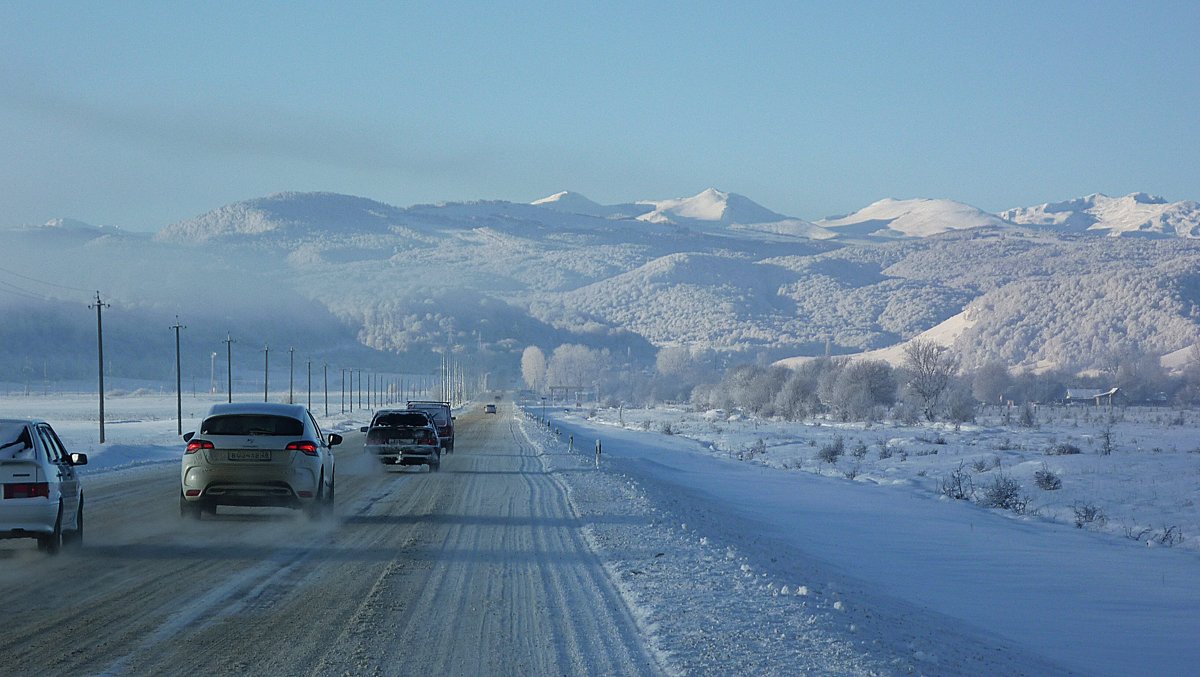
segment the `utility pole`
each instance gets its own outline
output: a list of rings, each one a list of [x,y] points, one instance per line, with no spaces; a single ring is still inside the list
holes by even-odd
[[[325,416],[329,417],[328,378],[328,362],[323,363],[324,375],[324,406]]]
[[[307,390],[308,394],[307,399],[307,406],[311,411],[312,405],[312,362],[311,359],[307,361]]]
[[[289,395],[288,404],[294,404],[294,354],[295,350],[294,347],[289,347],[288,351],[289,353]]]
[[[178,316],[176,318],[176,324],[169,327],[175,331],[176,354],[177,416],[177,430],[178,434],[182,435],[182,414],[181,391],[181,368],[180,345],[180,330],[187,327],[180,324]]]
[[[269,398],[268,394],[269,392],[269,345],[265,344],[264,347],[264,402],[268,402]]]
[[[99,441],[102,445],[105,441],[105,430],[104,426],[105,420],[104,397],[104,367],[102,321],[102,309],[111,306],[102,302],[100,292],[96,291],[96,302],[88,307],[95,308],[97,316],[97,331],[99,372],[98,381],[99,403]]]
[[[362,369],[357,370],[358,374],[358,408],[361,409],[363,404],[362,399],[362,390],[363,386],[362,381]],[[353,395],[353,387],[352,389],[352,397]]]
[[[341,368],[341,413],[345,413],[345,402],[346,380],[345,368]]]
[[[232,403],[232,377],[231,346],[234,341],[227,331],[227,338],[223,341],[227,346],[227,402]]]

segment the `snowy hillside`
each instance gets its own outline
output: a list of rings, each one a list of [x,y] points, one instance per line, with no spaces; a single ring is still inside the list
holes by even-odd
[[[852,237],[874,236],[879,237],[927,237],[953,230],[1009,225],[1003,219],[966,204],[949,200],[937,199],[921,199],[899,200],[888,198],[874,203],[856,212],[840,217],[832,217],[818,221],[817,225],[840,235]]]
[[[775,359],[801,355],[857,353],[894,347],[970,309],[973,326],[953,341],[968,367],[996,358],[1012,365],[1089,369],[1126,346],[1165,354],[1188,348],[1200,327],[1200,240],[1184,237],[1138,238],[1085,237],[1036,224],[1019,225],[949,200],[885,200],[820,226],[782,216],[739,196],[709,189],[691,198],[644,202],[641,220],[624,215],[630,204],[605,206],[565,191],[531,204],[485,201],[395,207],[364,198],[328,193],[283,193],[228,205],[163,229],[153,238],[71,222],[0,231],[0,246],[9,256],[8,270],[25,278],[0,278],[12,290],[0,303],[45,299],[84,304],[99,289],[120,308],[137,308],[156,337],[175,315],[221,317],[212,335],[244,325],[263,328],[252,341],[309,342],[304,331],[279,340],[263,325],[261,303],[293,308],[322,319],[306,323],[381,351],[425,360],[438,345],[471,343],[500,363],[531,342],[578,343],[644,356],[661,346],[680,345]],[[34,345],[86,354],[88,338],[66,310],[42,311],[41,330],[56,338],[48,343],[17,324],[0,328],[7,345]],[[1132,197],[1114,201],[1090,200],[1109,216],[1143,209],[1181,216],[1185,208]],[[180,262],[204,257],[207,276],[178,276]],[[13,356],[30,373],[42,350]],[[27,288],[25,279],[53,279],[58,286]]]
[[[612,219],[626,219],[639,217],[652,209],[651,205],[634,203],[614,205],[601,205],[580,194],[568,191],[563,191],[535,201],[531,204],[556,211]]]
[[[355,232],[368,233],[386,232],[391,225],[400,221],[402,210],[370,199],[332,193],[288,193],[277,194],[227,205],[194,218],[172,224],[159,231],[157,238],[166,241],[204,242],[224,236],[262,236],[266,235],[295,236],[309,234],[318,229],[332,232],[349,233]]]
[[[651,211],[638,217],[640,220],[659,223],[712,222],[726,224],[740,224],[763,223],[785,220],[787,217],[769,210],[743,196],[720,191],[713,188],[709,188],[694,196],[660,201],[646,201],[642,203],[651,207]]]
[[[1046,227],[1068,233],[1093,232],[1115,237],[1132,235],[1200,238],[1200,204],[1194,201],[1167,202],[1164,198],[1138,193],[1116,198],[1097,193],[1088,196],[1067,201],[1005,211],[1000,216],[1015,223]]]

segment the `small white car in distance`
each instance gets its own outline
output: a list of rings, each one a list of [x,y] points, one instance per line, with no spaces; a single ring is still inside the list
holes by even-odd
[[[183,435],[187,445],[182,458],[180,505],[181,516],[199,519],[204,514],[215,515],[217,506],[272,506],[304,509],[313,518],[332,510],[335,490],[335,467],[332,447],[343,441],[339,434],[325,435],[308,409],[300,404],[264,403],[214,404],[198,430]]]
[[[84,529],[84,498],[81,483],[74,467],[87,464],[87,454],[68,452],[50,425],[42,420],[0,419],[0,539],[36,538],[39,549],[56,555],[64,545],[82,544]]]

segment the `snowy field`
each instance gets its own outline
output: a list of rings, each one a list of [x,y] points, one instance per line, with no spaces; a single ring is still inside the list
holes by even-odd
[[[678,674],[1188,675],[1200,661],[1200,518],[1195,504],[1200,500],[1200,413],[1118,409],[1112,424],[1107,413],[1085,408],[1039,410],[1035,428],[1003,423],[999,411],[970,426],[822,425],[759,421],[733,414],[660,407],[646,410],[550,410],[550,426],[519,417],[525,437],[565,486],[595,548],[666,666]],[[0,394],[0,417],[39,417],[51,422],[71,451],[90,454],[86,474],[117,472],[149,463],[177,463],[181,452],[173,392],[143,387],[106,398],[106,444],[99,444],[95,395],[10,391]],[[367,410],[342,413],[333,399],[329,417],[315,400],[313,410],[327,431],[353,431],[370,416]],[[1021,511],[983,506],[988,487],[1001,475],[1016,480]],[[220,395],[184,394],[183,431],[191,431]],[[941,487],[956,470],[969,490],[966,500],[948,499]],[[1035,473],[1045,468],[1061,481],[1058,489],[1038,489]],[[1060,443],[1078,446],[1080,454],[1046,455]],[[830,462],[821,458],[839,437],[844,451]],[[1077,529],[1077,512],[1088,505],[1097,511]],[[597,438],[604,444],[598,464],[592,449]]]
[[[944,499],[957,486],[965,499],[986,505],[989,491],[1000,480],[1001,490],[1019,484],[1009,508],[996,514],[1032,523],[1058,523],[1119,537],[1135,547],[1168,547],[1200,553],[1200,412],[1167,408],[1104,408],[1076,406],[1042,406],[1033,412],[1032,426],[1019,425],[1020,411],[988,408],[976,423],[960,425],[845,424],[826,422],[806,424],[761,420],[719,410],[695,413],[679,408],[588,410],[592,422],[641,431],[675,435],[698,441],[714,455],[782,470],[814,473],[872,485],[894,485],[931,498]]]
[[[629,528],[610,516],[591,525],[597,547],[667,655],[688,674],[738,673],[787,674],[1095,675],[1192,675],[1200,661],[1200,556],[1197,552],[1200,467],[1196,412],[1116,410],[1114,423],[1095,409],[1042,409],[1032,429],[989,420],[973,426],[811,425],[751,420],[724,412],[690,413],[681,409],[547,410],[551,421],[540,437],[551,458],[572,447],[582,468],[594,463],[594,440],[604,443],[598,473],[566,474],[581,514],[627,513],[652,515],[652,528]],[[989,488],[1000,474],[1016,481],[1021,512],[981,504]],[[948,498],[940,487],[960,466],[974,488],[963,501]],[[1058,489],[1038,489],[1034,474],[1044,466],[1062,482]],[[840,436],[845,452],[831,463],[819,458]],[[1047,455],[1046,450],[1063,443],[1079,446],[1079,454]],[[1076,528],[1076,507],[1098,510]],[[811,658],[811,647],[820,647],[821,661]]]

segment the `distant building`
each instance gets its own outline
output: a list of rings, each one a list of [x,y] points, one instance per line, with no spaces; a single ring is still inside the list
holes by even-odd
[[[1098,406],[1105,404],[1111,406],[1113,403],[1113,398],[1119,391],[1119,387],[1113,387],[1107,390],[1094,389],[1068,388],[1065,399],[1065,403],[1093,403]]]

